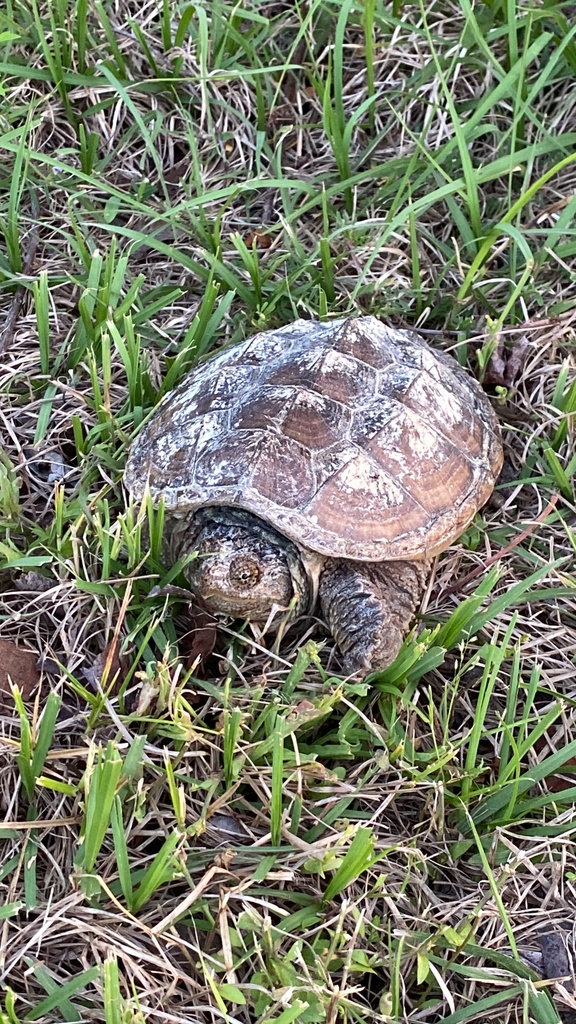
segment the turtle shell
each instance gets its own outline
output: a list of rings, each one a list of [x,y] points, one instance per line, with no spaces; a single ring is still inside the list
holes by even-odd
[[[205,506],[230,506],[252,512],[300,546],[328,555],[366,561],[426,558],[444,549],[460,534],[491,493],[503,459],[498,422],[483,388],[449,356],[432,351],[416,333],[389,328],[372,316],[321,323],[301,320],[282,328],[258,334],[200,364],[160,404],[131,447],[125,474],[126,485],[135,497],[141,497],[148,484],[153,500],[164,499],[166,510],[186,514]]]

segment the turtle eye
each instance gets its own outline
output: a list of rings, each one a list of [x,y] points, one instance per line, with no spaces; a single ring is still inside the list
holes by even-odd
[[[256,585],[261,579],[261,570],[258,562],[252,557],[242,555],[233,557],[230,564],[229,573],[230,581],[233,585],[243,589],[249,589]]]

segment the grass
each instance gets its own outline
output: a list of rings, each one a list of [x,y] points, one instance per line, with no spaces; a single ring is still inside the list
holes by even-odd
[[[576,34],[566,2],[402,3],[314,0],[306,4],[148,2],[136,9],[104,0],[8,1],[0,21],[0,636],[40,657],[43,687],[35,700],[20,677],[1,708],[0,1022],[255,1022],[559,1022],[575,1006],[572,994],[538,974],[538,935],[572,927],[576,874],[573,839],[576,696],[574,365]],[[302,621],[274,648],[237,623],[221,624],[214,654],[201,669],[194,623],[179,589],[182,567],[162,561],[163,510],[129,505],[120,485],[127,447],[155,403],[212,349],[296,318],[368,313],[420,330],[485,380],[503,424],[507,465],[497,496],[436,566],[421,618],[391,668],[366,680],[343,678],[335,649],[315,621]]]

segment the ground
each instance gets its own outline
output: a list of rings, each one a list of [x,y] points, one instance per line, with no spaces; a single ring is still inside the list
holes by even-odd
[[[61,1022],[361,1022],[568,1021],[576,1003],[569,984],[543,979],[542,935],[572,930],[576,866],[573,842],[576,687],[574,444],[576,33],[567,3],[503,0],[418,5],[378,0],[294,3],[212,0],[210,4],[116,0],[11,0],[0,15],[0,640],[1,713],[0,1022]],[[337,653],[319,621],[301,621],[276,643],[235,622],[212,629],[189,605],[180,568],[165,561],[161,511],[132,506],[121,485],[127,447],[153,405],[208,351],[297,318],[375,314],[453,353],[483,382],[502,423],[506,462],[495,496],[434,568],[425,602],[395,666],[366,680],[342,676]]]

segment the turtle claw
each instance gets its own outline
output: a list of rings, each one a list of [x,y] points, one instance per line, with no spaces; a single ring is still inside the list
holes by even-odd
[[[351,674],[369,672],[386,668],[395,660],[425,587],[429,569],[427,562],[394,562],[375,564],[331,560],[327,564],[320,581],[320,600],[323,614],[343,656],[345,670]]]

